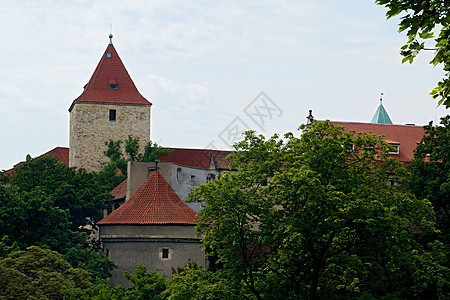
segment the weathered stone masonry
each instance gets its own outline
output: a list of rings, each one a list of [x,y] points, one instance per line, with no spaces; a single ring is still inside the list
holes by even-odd
[[[150,140],[150,111],[151,105],[129,104],[118,104],[79,102],[75,102],[70,112],[70,167],[82,167],[89,171],[97,171],[102,169],[102,163],[109,159],[103,154],[107,147],[104,142],[111,139],[116,140],[120,139],[124,141],[130,135],[140,138],[140,149],[143,150],[145,146]],[[110,120],[110,110],[116,110],[116,120]]]

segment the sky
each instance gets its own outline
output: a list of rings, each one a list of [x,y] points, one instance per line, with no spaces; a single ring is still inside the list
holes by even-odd
[[[406,40],[404,33],[398,33],[398,19],[386,20],[384,7],[375,5],[373,1],[352,0],[200,1],[169,0],[97,1],[16,1],[0,0],[0,152],[0,170],[10,168],[30,154],[33,158],[58,146],[69,147],[69,108],[91,76],[109,42],[108,35],[112,32],[114,46],[141,94],[152,103],[151,139],[161,145],[169,147],[230,149],[231,144],[240,139],[240,132],[250,129],[267,136],[277,133],[295,132],[312,110],[315,119],[369,123],[379,104],[380,93],[383,93],[383,104],[394,124],[408,124],[425,125],[449,113],[443,106],[439,107],[429,93],[443,75],[442,68],[429,65],[433,53],[421,53],[413,64],[402,64],[399,49]]]

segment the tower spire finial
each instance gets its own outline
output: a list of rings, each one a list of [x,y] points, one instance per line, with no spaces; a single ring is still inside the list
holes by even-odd
[[[110,33],[109,37],[110,41],[109,44],[112,44],[112,37],[113,39],[112,30],[112,24],[110,24]]]
[[[381,91],[380,96],[380,104],[382,101],[383,91],[382,93]]]
[[[306,125],[312,125],[314,122],[314,118],[312,114],[312,110],[309,110],[309,115],[307,117],[307,121]]]

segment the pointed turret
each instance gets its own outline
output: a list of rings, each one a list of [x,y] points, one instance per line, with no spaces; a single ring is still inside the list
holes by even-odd
[[[112,35],[110,35],[110,41],[96,68],[89,81],[84,87],[82,94],[77,98],[74,101],[69,109],[70,112],[76,102],[94,102],[120,104],[150,105],[153,103],[150,102],[141,95],[130,76],[116,51],[114,46],[112,43]]]
[[[101,225],[112,225],[116,224],[141,225],[162,225],[160,224],[195,225],[195,220],[199,219],[195,212],[184,203],[166,181],[159,172],[155,171],[133,195],[121,206],[96,224]]]
[[[376,111],[371,121],[371,123],[384,124],[392,124],[392,122],[387,112],[382,104],[382,99],[383,93],[381,93],[380,98],[380,102],[379,106]]]

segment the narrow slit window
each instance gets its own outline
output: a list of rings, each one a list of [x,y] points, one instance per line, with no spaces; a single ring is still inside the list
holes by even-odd
[[[112,121],[116,121],[116,110],[114,109],[110,109],[109,112],[109,120]]]
[[[164,259],[168,259],[169,257],[169,249],[167,248],[163,248],[162,251],[162,258]]]

